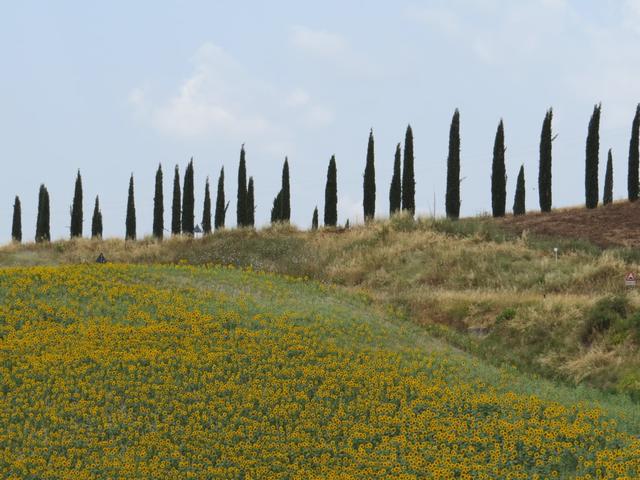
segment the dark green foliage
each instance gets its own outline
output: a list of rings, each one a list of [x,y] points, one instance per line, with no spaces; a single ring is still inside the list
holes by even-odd
[[[255,209],[254,188],[254,184],[253,177],[249,177],[248,185],[247,190],[247,204],[246,209],[247,207],[246,221],[248,226],[253,228],[255,224]]]
[[[214,226],[216,230],[222,228],[224,228],[225,224],[226,211],[228,207],[228,202],[227,204],[225,199],[224,184],[224,167],[222,167],[220,172],[217,189],[216,204],[215,214],[214,219]]]
[[[283,222],[290,222],[291,211],[290,200],[290,183],[289,166],[287,157],[285,157],[285,161],[283,166],[282,177],[282,186],[281,184],[282,197],[280,218],[279,220]]]
[[[92,238],[101,238],[103,233],[102,215],[100,209],[99,204],[99,200],[98,196],[96,196],[93,214],[92,218],[91,235]]]
[[[334,154],[330,160],[327,173],[327,177],[325,191],[324,220],[324,225],[334,227],[337,225],[337,170],[335,158]]]
[[[505,160],[504,129],[503,122],[501,119],[496,133],[493,151],[493,156],[491,180],[492,206],[492,212],[494,217],[501,217],[505,215],[506,197],[506,173]]]
[[[415,213],[415,186],[414,163],[414,159],[413,136],[411,126],[408,125],[405,136],[403,169],[402,174],[402,210],[410,212],[412,217]]]
[[[207,177],[205,185],[204,201],[203,206],[203,212],[201,225],[202,225],[203,234],[206,235],[210,234],[212,229],[211,226],[211,206],[210,191],[209,178]]]
[[[374,142],[373,133],[371,129],[368,141],[366,160],[366,164],[364,172],[363,187],[363,203],[364,217],[365,221],[369,221],[373,219],[375,215],[376,187],[375,178],[374,147]]]
[[[401,182],[401,146],[398,142],[395,153],[393,171],[389,194],[390,216],[398,212],[401,208],[402,193]]]
[[[282,190],[280,190],[276,196],[273,201],[273,207],[272,205],[270,220],[272,224],[281,221],[282,203]]]
[[[20,200],[18,196],[16,196],[14,202],[13,208],[12,229],[12,237],[13,241],[17,242],[21,242],[22,238],[21,213],[21,204]]]
[[[525,208],[525,185],[524,166],[521,166],[519,173],[517,177],[517,182],[515,195],[513,207],[513,215],[523,215],[526,213]]]
[[[544,119],[540,138],[539,157],[539,164],[538,187],[540,208],[542,212],[547,212],[551,211],[552,201],[552,143],[553,139],[552,134],[552,122],[553,112],[551,108],[546,112]]]
[[[449,138],[449,149],[447,163],[447,183],[445,203],[447,217],[454,219],[459,218],[460,206],[460,153],[459,112],[456,108],[451,122]]]
[[[73,201],[71,209],[71,215],[70,234],[71,238],[82,236],[83,212],[83,200],[82,185],[80,173],[78,169],[75,185]]]
[[[609,329],[614,323],[624,318],[628,315],[630,307],[628,299],[622,295],[611,296],[600,299],[588,312],[579,333],[583,343],[590,343],[596,335],[603,333]]]
[[[126,227],[125,240],[136,240],[136,217],[134,195],[134,184],[133,175],[131,175],[129,184],[128,193],[127,207],[126,214]]]
[[[628,171],[628,197],[630,201],[634,201],[638,199],[639,187],[639,158],[640,154],[639,150],[640,136],[640,105],[638,103],[632,125],[632,129],[629,148]]]
[[[50,241],[50,201],[48,192],[43,183],[39,189],[38,212],[37,216],[35,242],[39,242]]]
[[[247,225],[247,190],[246,167],[244,143],[241,148],[238,172],[237,204],[237,227],[243,227]]]
[[[599,158],[599,130],[601,111],[601,104],[596,104],[589,123],[588,132],[586,143],[585,168],[585,203],[587,208],[592,209],[597,207],[599,198],[598,174]]]
[[[348,218],[345,223],[345,227],[343,228],[348,229],[350,228],[350,223]]]
[[[172,201],[172,213],[171,230],[172,234],[177,235],[181,233],[181,190],[180,183],[179,168],[176,164],[174,172],[173,192]]]
[[[194,233],[194,205],[195,201],[194,190],[194,177],[193,160],[192,157],[186,169],[184,179],[184,184],[182,194],[183,195],[182,202],[182,232],[192,237]]]
[[[609,149],[608,154],[608,158],[606,166],[605,178],[604,182],[603,203],[604,205],[611,204],[613,200],[613,178],[612,155],[612,151],[613,150]]]
[[[318,221],[318,210],[317,205],[314,209],[312,218],[312,222],[311,229],[313,230],[317,230],[319,222]]]
[[[163,188],[163,175],[161,165],[159,165],[156,173],[155,180],[154,206],[153,215],[153,236],[158,239],[162,239],[164,231],[164,211]]]

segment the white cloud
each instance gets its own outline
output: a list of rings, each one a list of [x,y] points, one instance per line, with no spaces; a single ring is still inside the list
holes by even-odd
[[[407,16],[415,20],[423,23],[432,28],[437,29],[449,35],[454,36],[460,34],[462,30],[460,17],[454,11],[445,7],[431,6],[417,6],[413,5],[408,7],[406,12]]]
[[[330,57],[334,58],[343,55],[347,49],[347,44],[344,38],[338,34],[322,30],[314,30],[308,27],[302,26],[294,26],[291,30],[291,43],[296,47],[306,52],[324,57]]]

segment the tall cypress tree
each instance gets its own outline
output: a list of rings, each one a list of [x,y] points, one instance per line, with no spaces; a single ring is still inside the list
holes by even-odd
[[[160,163],[156,172],[155,181],[154,206],[153,215],[153,236],[158,239],[162,239],[164,230],[164,211],[163,188],[163,175]]]
[[[592,209],[597,207],[598,203],[598,188],[599,144],[599,129],[601,110],[601,104],[596,104],[589,123],[588,132],[586,143],[585,168],[585,203],[587,208]]]
[[[179,168],[176,164],[174,172],[173,192],[172,203],[172,215],[171,228],[172,234],[177,235],[181,233],[181,190],[180,183]]]
[[[638,199],[639,189],[639,161],[640,154],[639,150],[640,122],[640,105],[638,103],[632,125],[632,129],[629,149],[628,170],[628,197],[630,201],[634,201]]]
[[[451,123],[449,137],[449,149],[447,161],[447,180],[445,204],[447,217],[454,219],[459,218],[460,204],[460,153],[459,112],[456,108]]]
[[[192,157],[185,171],[182,204],[182,232],[192,237],[194,233],[194,205],[195,201],[194,192],[194,176],[193,159]]]
[[[332,155],[328,167],[325,191],[324,220],[324,225],[335,227],[337,224],[337,170],[335,158],[335,155]]]
[[[243,227],[247,225],[247,190],[246,165],[244,143],[241,148],[239,165],[238,170],[237,204],[237,227]]]
[[[71,215],[70,234],[71,238],[82,236],[83,212],[83,200],[82,185],[80,173],[78,169],[75,185],[73,201],[71,211]]]
[[[552,123],[553,112],[551,107],[546,113],[543,123],[540,137],[538,187],[540,208],[542,212],[550,212],[552,204]]]
[[[133,173],[130,178],[129,186],[128,191],[128,195],[126,217],[126,227],[125,240],[136,240],[136,217],[134,195],[134,186]]]
[[[282,196],[280,220],[281,221],[289,223],[291,214],[290,197],[290,187],[289,168],[288,159],[289,158],[285,157],[285,161],[283,166],[282,175],[282,186],[281,184]]]
[[[218,181],[216,201],[215,215],[214,220],[214,226],[216,230],[222,228],[224,228],[225,224],[226,211],[229,204],[226,204],[224,188],[224,167],[222,167],[220,173]]]
[[[526,213],[525,206],[525,184],[524,167],[523,164],[520,168],[519,173],[517,177],[516,188],[513,207],[513,215],[523,215]]]
[[[363,182],[363,203],[364,217],[365,221],[369,221],[373,219],[375,215],[376,187],[375,178],[374,144],[374,139],[372,129],[371,129],[369,134],[366,159]]]
[[[506,176],[505,157],[504,134],[504,128],[502,118],[497,129],[494,143],[492,169],[491,182],[492,186],[491,190],[492,194],[492,212],[494,217],[501,217],[505,215],[506,195]]]
[[[612,151],[610,148],[608,151],[608,157],[606,166],[606,170],[604,183],[603,202],[604,205],[611,204],[613,200],[613,178],[612,155]]]
[[[401,146],[398,142],[395,153],[393,171],[389,194],[390,216],[400,211],[401,207],[402,194],[401,181]]]
[[[404,159],[402,177],[402,210],[410,212],[412,217],[415,213],[415,189],[414,160],[413,137],[411,126],[409,125],[406,130],[404,150]]]
[[[272,207],[271,212],[270,220],[272,224],[281,221],[282,203],[282,190],[280,190],[274,199]]]
[[[36,226],[36,232],[35,241],[39,243],[46,241],[50,241],[50,203],[48,191],[42,183],[39,190],[38,210]]]
[[[14,202],[13,208],[12,229],[12,238],[14,242],[20,243],[22,239],[21,213],[21,204],[20,200],[18,196],[16,196]]]
[[[317,230],[318,228],[318,210],[317,205],[314,209],[312,219],[312,227],[311,225],[312,230]]]
[[[102,216],[99,205],[99,200],[98,196],[96,196],[93,214],[92,219],[91,234],[92,238],[101,238],[103,233]]]
[[[255,211],[254,188],[254,184],[253,177],[249,177],[248,185],[247,190],[247,218],[246,216],[247,226],[254,228],[255,223]]]
[[[203,234],[207,235],[211,233],[211,204],[210,193],[209,178],[207,177],[205,185],[204,201],[203,208],[203,213],[201,225],[202,225]]]

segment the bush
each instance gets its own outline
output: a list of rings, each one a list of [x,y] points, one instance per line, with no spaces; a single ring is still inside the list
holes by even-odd
[[[622,295],[601,298],[588,312],[580,332],[580,338],[583,343],[590,343],[595,335],[606,332],[613,324],[621,321],[627,317],[629,306],[628,298]]]

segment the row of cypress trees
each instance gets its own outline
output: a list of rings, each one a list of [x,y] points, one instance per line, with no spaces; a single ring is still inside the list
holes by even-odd
[[[396,146],[389,195],[389,213],[393,215],[401,210],[415,216],[415,187],[413,133],[410,125],[406,128],[403,157],[400,142]],[[194,167],[192,158],[186,167],[183,186],[181,190],[179,166],[175,166],[171,216],[171,234],[193,235],[195,231]],[[450,125],[445,205],[447,217],[455,219],[460,215],[460,113],[456,108]],[[598,175],[601,104],[596,104],[589,122],[585,151],[585,204],[587,208],[596,208],[599,200]],[[548,213],[552,206],[552,143],[556,137],[552,133],[553,109],[546,110],[540,137],[538,187],[540,210]],[[492,214],[496,217],[504,216],[506,211],[506,180],[504,123],[500,119],[494,141],[491,175]],[[241,147],[238,174],[237,205],[236,219],[238,227],[253,227],[255,223],[254,177],[247,178],[245,144]],[[363,207],[365,222],[375,218],[376,189],[374,141],[373,130],[370,129],[363,178]],[[640,105],[638,103],[633,121],[628,160],[628,197],[631,202],[637,200],[639,195],[639,167]],[[271,211],[271,222],[290,222],[291,210],[289,164],[285,156],[280,190],[274,199]],[[334,154],[328,164],[325,190],[324,225],[330,227],[337,226],[337,166]],[[79,170],[76,176],[73,201],[70,210],[70,236],[74,238],[83,236],[83,196],[81,175]],[[156,172],[153,217],[153,236],[161,239],[165,232],[164,219],[163,172],[160,164]],[[40,185],[35,241],[50,241],[50,217],[49,194],[45,186]],[[224,194],[224,166],[218,177],[213,229],[223,229],[229,204]],[[136,223],[133,174],[130,176],[126,216],[126,239],[136,239]],[[514,215],[525,215],[525,168],[521,166],[517,177],[513,208]],[[604,182],[603,205],[613,201],[613,157],[609,148]],[[212,232],[210,185],[206,178],[201,232],[208,234]],[[22,241],[21,201],[16,195],[13,209],[12,238],[16,241]],[[91,228],[92,238],[102,237],[102,213],[96,196]],[[318,210],[316,206],[312,219],[312,229],[318,229]]]

